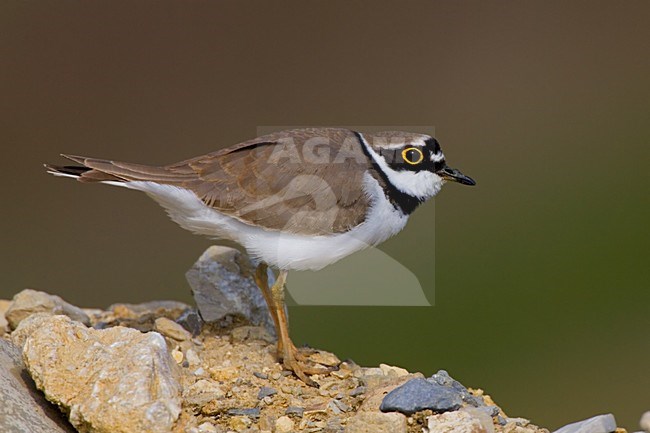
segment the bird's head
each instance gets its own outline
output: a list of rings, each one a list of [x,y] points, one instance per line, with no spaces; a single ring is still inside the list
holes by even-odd
[[[444,155],[437,140],[429,135],[407,133],[399,131],[387,131],[365,136],[371,155],[392,185],[402,192],[422,200],[429,198],[436,194],[445,182],[451,181],[470,186],[475,185],[475,181],[458,170],[447,166]]]

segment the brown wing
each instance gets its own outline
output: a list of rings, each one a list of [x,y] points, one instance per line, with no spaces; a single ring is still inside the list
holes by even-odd
[[[370,202],[362,188],[364,176],[370,165],[355,134],[350,130],[325,128],[313,128],[280,132],[242,143],[219,151],[164,167],[154,167],[76,157],[70,158],[92,169],[81,176],[81,180],[95,181],[102,180],[103,173],[124,180],[145,180],[175,185],[192,190],[208,205],[221,212],[245,222],[269,229],[309,235],[321,235],[344,232],[360,224],[364,218]]]

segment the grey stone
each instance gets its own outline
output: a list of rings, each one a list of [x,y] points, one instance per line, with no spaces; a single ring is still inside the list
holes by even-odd
[[[464,385],[454,379],[444,370],[439,370],[436,374],[432,375],[428,380],[433,383],[450,388],[458,392],[464,402],[472,406],[477,407],[486,405],[481,397],[473,396]]]
[[[186,278],[190,286],[201,317],[205,322],[223,322],[235,318],[242,319],[255,326],[264,326],[274,335],[275,329],[264,298],[254,279],[254,274],[256,266],[247,256],[235,249],[222,246],[212,246],[205,251],[193,266],[186,274]]]
[[[260,400],[264,399],[263,398],[277,394],[277,390],[274,389],[269,387],[263,386],[258,393],[257,398]]]
[[[87,328],[65,316],[52,316],[43,325],[28,336],[23,347],[23,360],[38,388],[44,391],[48,399],[62,407],[69,415],[70,422],[81,432],[106,433],[122,432],[153,433],[169,433],[181,412],[181,402],[179,376],[175,362],[168,353],[164,338],[156,333],[142,333],[131,328],[117,327],[101,330]]]
[[[295,406],[288,406],[285,412],[286,415],[291,415],[299,417],[303,417],[304,413],[304,408]]]
[[[610,433],[616,431],[617,425],[614,416],[611,414],[603,414],[585,420],[572,423],[564,426],[555,431],[554,433]]]
[[[188,308],[176,319],[176,323],[180,324],[184,328],[194,337],[200,334],[202,328],[203,322],[200,316],[196,310],[192,308]]]
[[[259,418],[261,412],[259,408],[234,408],[229,410],[228,409],[227,414],[231,416],[247,416],[253,418]]]
[[[417,378],[411,380],[396,388],[385,396],[380,406],[381,412],[399,412],[409,415],[419,411],[429,409],[435,412],[443,412],[456,410],[462,406],[462,399],[459,392],[449,387],[443,386],[421,378]]]
[[[46,313],[52,315],[65,315],[88,326],[90,325],[90,318],[83,310],[66,302],[60,297],[43,292],[30,289],[25,289],[14,296],[13,300],[5,314],[6,319],[11,329],[15,329],[21,321],[33,314],[40,313]]]
[[[0,338],[0,403],[0,431],[4,433],[72,433],[76,431],[66,420],[63,414],[54,405],[50,404],[36,388],[24,367],[19,349],[6,340]]]

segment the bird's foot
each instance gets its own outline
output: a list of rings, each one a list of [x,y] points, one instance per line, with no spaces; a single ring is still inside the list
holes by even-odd
[[[294,373],[297,377],[308,385],[314,387],[319,387],[318,383],[309,377],[309,375],[321,375],[328,374],[334,371],[338,370],[338,365],[340,361],[333,362],[329,359],[324,361],[329,365],[325,365],[321,363],[324,360],[319,360],[318,356],[321,352],[311,348],[297,349],[292,343],[287,350],[283,350],[281,355],[283,366]]]

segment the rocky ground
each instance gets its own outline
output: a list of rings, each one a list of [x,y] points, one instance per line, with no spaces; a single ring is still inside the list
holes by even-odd
[[[211,247],[187,274],[198,308],[172,301],[157,301],[138,305],[116,304],[104,310],[78,308],[51,294],[30,290],[21,291],[13,299],[0,302],[0,432],[55,432],[158,433],[292,432],[355,433],[534,433],[547,431],[522,418],[510,417],[481,390],[466,388],[442,370],[429,378],[394,366],[362,367],[350,362],[342,362],[332,353],[314,350],[310,354],[312,361],[339,368],[328,375],[313,376],[320,387],[308,387],[275,361],[275,340],[263,299],[251,282],[251,264],[245,256],[227,248]],[[609,414],[564,427],[559,433],[609,433],[616,430],[616,422]]]

